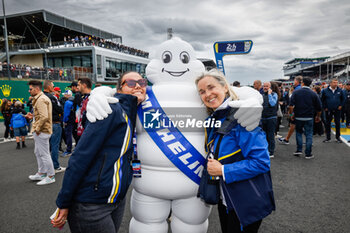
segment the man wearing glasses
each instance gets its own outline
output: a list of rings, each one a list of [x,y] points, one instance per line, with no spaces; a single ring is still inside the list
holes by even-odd
[[[132,179],[132,169],[130,163],[133,151],[133,134],[136,122],[137,105],[145,99],[147,82],[137,72],[129,72],[122,75],[117,84],[117,92],[114,96],[114,103],[110,104],[111,112],[112,116],[93,123],[88,122],[77,147],[71,157],[64,178],[61,190],[58,195],[56,202],[58,208],[58,212],[56,216],[52,221],[53,226],[58,228],[63,227],[67,219],[72,233],[82,232],[86,233],[93,232],[118,232],[124,212],[125,204],[125,196]]]

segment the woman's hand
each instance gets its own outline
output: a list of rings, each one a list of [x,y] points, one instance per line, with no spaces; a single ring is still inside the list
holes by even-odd
[[[58,228],[62,228],[65,224],[67,222],[67,218],[69,209],[59,209],[58,212],[59,210],[57,217],[52,220],[51,222],[53,226],[54,227]]]
[[[207,167],[208,173],[212,176],[222,176],[222,164],[218,161],[214,159],[208,159]]]

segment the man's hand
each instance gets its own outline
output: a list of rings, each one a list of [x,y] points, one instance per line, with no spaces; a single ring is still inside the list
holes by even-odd
[[[237,120],[239,124],[246,128],[247,131],[251,131],[255,129],[259,124],[263,107],[262,108],[263,99],[260,93],[254,89],[249,87],[243,87],[239,88],[235,87],[230,87],[238,96],[239,100],[235,101],[232,101],[228,104],[233,108],[239,108],[234,116]]]
[[[112,110],[108,103],[116,103],[120,101],[117,98],[113,97],[116,92],[116,89],[113,89],[107,86],[102,86],[96,88],[92,90],[90,94],[89,99],[87,106],[87,110],[86,114],[89,121],[93,123],[97,120],[103,120],[103,119],[108,117],[108,114],[112,114]]]
[[[295,119],[295,118],[294,114],[291,114],[290,117],[293,122]]]
[[[214,159],[208,159],[207,167],[208,173],[212,176],[222,176],[222,164],[218,161]]]
[[[268,94],[272,94],[272,91],[269,87],[268,92]]]
[[[33,114],[29,112],[25,115],[25,118],[30,120],[33,119]]]
[[[315,119],[315,123],[319,123],[321,120],[319,116],[316,116]]]

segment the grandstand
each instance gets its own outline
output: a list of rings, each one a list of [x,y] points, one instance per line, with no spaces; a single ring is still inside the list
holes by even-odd
[[[291,80],[298,75],[308,76],[317,81],[327,81],[332,78],[338,78],[340,82],[344,82],[349,79],[350,63],[350,51],[331,57],[309,58],[296,58],[286,62],[283,68],[284,74],[286,76],[290,76]]]
[[[7,27],[9,43],[9,52],[11,64],[19,64],[32,67],[36,67],[48,69],[64,69],[70,71],[75,79],[82,76],[89,77],[95,82],[103,82],[116,81],[123,72],[131,70],[144,74],[145,68],[149,61],[148,56],[148,52],[127,46],[123,44],[122,36],[83,24],[54,13],[44,10],[39,10],[9,15],[6,16]],[[5,45],[0,43],[0,62],[6,61]],[[0,16],[0,23],[3,24],[4,18]],[[50,78],[47,76],[49,72],[45,72],[45,78]],[[5,34],[0,26],[1,35]],[[4,41],[4,37],[0,37],[0,40]]]

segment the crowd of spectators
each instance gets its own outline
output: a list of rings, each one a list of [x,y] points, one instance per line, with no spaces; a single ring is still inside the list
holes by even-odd
[[[12,64],[11,62],[10,67],[10,74],[12,78],[39,79],[59,80],[66,81],[72,81],[74,77],[72,69],[62,68],[48,68],[32,66],[24,64]],[[8,65],[6,62],[2,63],[0,61],[0,77],[8,77]]]
[[[4,141],[17,141],[17,149],[25,148],[25,138],[29,132],[34,131],[30,135],[34,136],[35,143],[41,143],[35,133],[39,136],[37,130],[41,128],[36,125],[44,121],[37,119],[39,115],[44,118],[46,115],[45,126],[51,129],[48,133],[52,135],[49,138],[51,161],[49,164],[53,168],[55,173],[64,171],[66,169],[60,166],[59,159],[59,151],[62,152],[61,156],[66,157],[71,155],[73,145],[78,143],[87,122],[86,117],[86,108],[89,95],[91,91],[92,84],[90,78],[79,78],[78,82],[73,81],[69,87],[72,89],[61,93],[60,87],[54,87],[54,83],[50,80],[45,80],[43,84],[38,80],[29,80],[29,90],[30,96],[28,102],[21,103],[20,101],[13,99],[13,101],[6,99],[2,99],[1,112],[4,118],[5,131],[4,136]],[[32,180],[40,180],[42,174],[36,174],[29,177]],[[50,172],[50,181],[48,178],[46,184],[54,182],[54,176]],[[33,93],[33,88],[40,87],[37,92]],[[38,103],[38,99],[44,96],[42,102]],[[65,151],[62,149],[64,144],[66,145]],[[32,121],[34,114],[36,121]],[[39,111],[48,111],[44,114]],[[71,142],[74,137],[75,143]],[[43,106],[48,102],[47,107]],[[53,116],[47,117],[48,114]],[[38,185],[42,185],[39,181]]]
[[[311,159],[315,157],[311,154],[312,136],[317,135],[321,136],[325,134],[326,138],[322,141],[326,143],[331,142],[331,122],[334,121],[336,131],[335,142],[342,144],[340,128],[343,127],[350,128],[350,81],[343,83],[334,78],[327,82],[319,82],[308,77],[303,78],[301,75],[294,79],[294,84],[290,87],[281,85],[283,83],[271,82],[262,83],[259,79],[254,81],[254,88],[262,94],[264,98],[262,122],[261,123],[266,134],[269,145],[270,158],[274,158],[275,138],[277,138],[279,143],[286,145],[290,144],[289,140],[295,129],[297,142],[302,142],[302,131],[307,136],[307,148],[305,151],[305,158]],[[287,134],[284,138],[279,133],[282,118],[287,118],[289,130]],[[297,149],[294,155],[299,156],[303,154],[301,150],[302,145],[297,145]],[[299,94],[294,96],[295,93]]]
[[[104,48],[110,49],[121,52],[129,54],[147,58],[149,57],[149,53],[144,51],[140,50],[118,43],[113,42],[109,40],[105,40],[105,39],[93,36],[85,36],[79,35],[81,36],[64,36],[63,40],[64,44],[65,47],[69,47],[88,46],[98,46]]]

